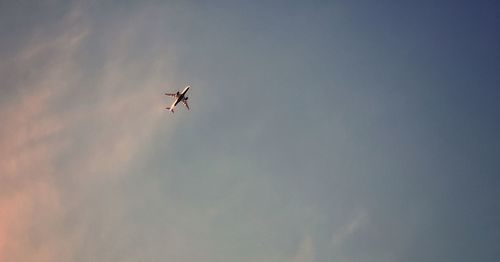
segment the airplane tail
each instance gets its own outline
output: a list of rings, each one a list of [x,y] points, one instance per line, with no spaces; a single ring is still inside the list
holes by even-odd
[[[166,109],[172,112],[173,113],[174,113],[174,109],[169,107],[166,108]]]

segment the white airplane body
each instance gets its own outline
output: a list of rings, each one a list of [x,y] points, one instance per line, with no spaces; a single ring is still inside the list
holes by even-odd
[[[189,90],[190,86],[186,86],[182,91],[182,92],[177,91],[176,93],[165,93],[165,95],[173,97],[175,97],[175,99],[171,106],[166,108],[168,110],[173,113],[174,113],[174,109],[179,102],[181,102],[185,105],[188,110],[190,109],[188,104],[187,102],[188,98],[186,95],[187,91]]]

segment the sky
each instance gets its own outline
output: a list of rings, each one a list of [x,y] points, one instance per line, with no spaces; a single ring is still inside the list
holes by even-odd
[[[500,106],[500,4],[492,1],[96,1],[0,1],[0,261],[249,261],[290,262],[495,261],[500,257]],[[181,89],[188,84],[192,86],[188,93],[191,111],[179,106],[174,115],[164,109],[172,100],[163,94]]]

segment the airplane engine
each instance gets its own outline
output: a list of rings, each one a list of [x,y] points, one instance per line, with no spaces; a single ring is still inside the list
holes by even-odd
[[[184,100],[188,100],[188,97],[185,97]]]

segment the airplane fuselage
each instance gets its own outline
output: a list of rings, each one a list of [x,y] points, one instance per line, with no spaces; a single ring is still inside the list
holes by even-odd
[[[186,94],[190,87],[191,86],[186,86],[183,91],[179,93],[179,91],[176,95],[176,98],[171,106],[169,110],[172,112],[177,104],[182,101],[187,100],[187,97],[185,97]]]

